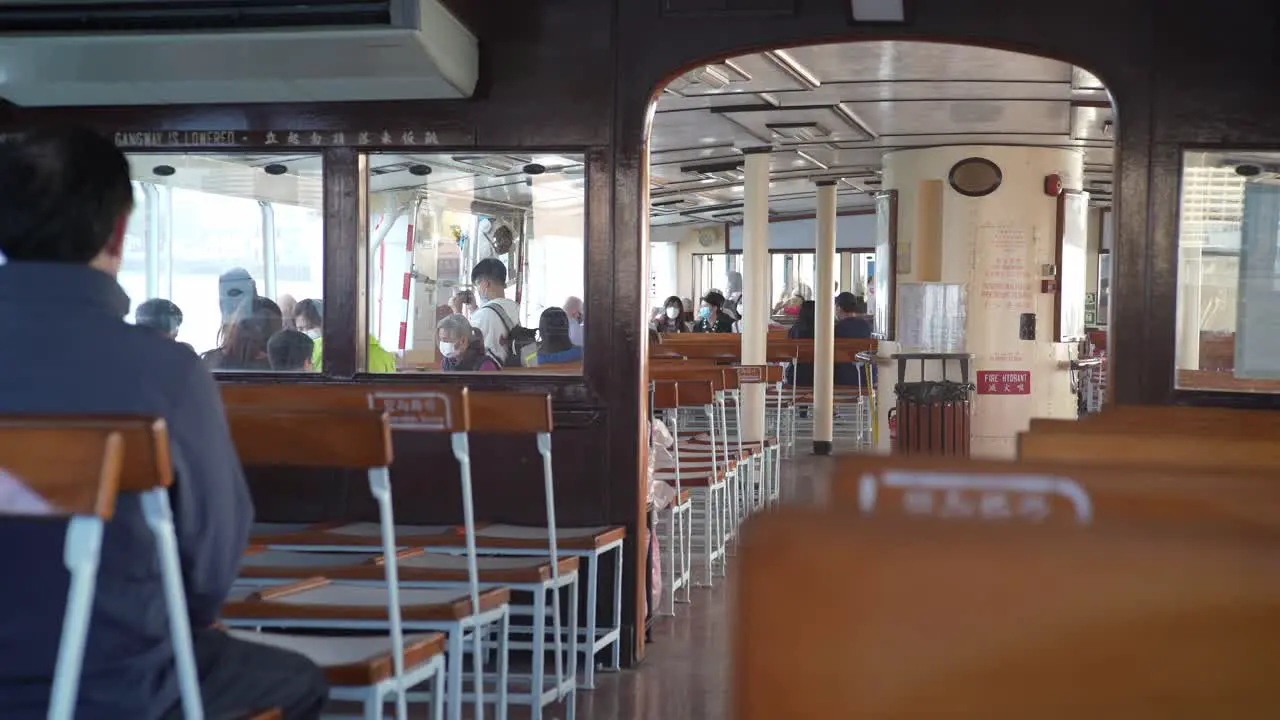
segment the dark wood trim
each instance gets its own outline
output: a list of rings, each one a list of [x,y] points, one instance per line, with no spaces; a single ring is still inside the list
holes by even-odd
[[[329,378],[352,378],[366,367],[367,343],[358,341],[367,335],[367,304],[364,299],[366,283],[367,218],[365,190],[367,186],[367,158],[353,146],[323,150],[323,206],[324,236],[323,267],[324,312],[322,373]]]

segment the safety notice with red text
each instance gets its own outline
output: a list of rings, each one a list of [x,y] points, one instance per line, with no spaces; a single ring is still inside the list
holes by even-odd
[[[1001,371],[978,371],[977,376],[977,393],[989,395],[1029,395],[1031,391],[1031,384],[1030,371],[1022,370],[1013,371],[1003,370]]]

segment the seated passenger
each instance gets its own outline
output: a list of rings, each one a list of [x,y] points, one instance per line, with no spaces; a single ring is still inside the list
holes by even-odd
[[[835,337],[849,339],[869,339],[872,335],[872,329],[865,317],[867,308],[865,301],[848,292],[842,292],[835,298],[835,313],[837,320],[835,328]]]
[[[538,332],[539,341],[522,360],[522,364],[526,367],[573,364],[582,362],[583,348],[573,344],[570,334],[571,321],[563,309],[554,307],[546,309],[541,313]]]
[[[313,370],[312,357],[314,341],[306,335],[298,331],[285,329],[272,336],[268,342],[268,356],[270,361],[271,369],[278,372],[309,372]]]
[[[676,296],[670,296],[665,300],[662,314],[655,323],[654,329],[660,333],[678,333],[691,332],[691,327],[684,321],[685,307],[681,299]]]
[[[254,297],[233,319],[229,325],[224,327],[220,346],[203,354],[202,358],[210,370],[231,371],[269,371],[271,367],[267,352],[267,344],[270,338],[282,329],[283,322],[279,307],[272,301],[263,297]]]
[[[812,301],[803,301],[799,307],[797,321],[788,331],[787,335],[788,339],[814,339],[816,332],[816,303]],[[786,381],[788,385],[807,387],[813,387],[814,368],[812,363],[798,363],[787,367],[786,374]]]
[[[323,322],[323,302],[315,299],[305,299],[298,302],[294,314],[294,321],[296,328],[314,341],[311,364],[314,369],[322,368],[323,356],[322,338]],[[371,333],[368,338],[367,355],[368,372],[385,374],[397,372],[396,356],[382,347]]]
[[[144,327],[149,327],[165,337],[176,341],[183,319],[183,315],[179,307],[171,301],[160,298],[154,298],[141,303],[135,310],[135,324]],[[194,348],[183,341],[180,345],[194,352]]]
[[[0,337],[24,341],[0,343],[0,413],[43,415],[135,415],[163,417],[169,430],[175,481],[170,493],[195,654],[206,716],[217,719],[252,709],[281,708],[287,718],[317,718],[327,695],[324,677],[312,662],[292,652],[234,639],[215,626],[246,547],[254,510],[214,381],[196,356],[152,330],[125,323],[131,301],[117,282],[133,200],[127,160],[111,141],[84,130],[40,129],[0,144],[0,250],[9,261],[0,268]],[[156,548],[136,494],[123,493],[104,534],[75,716],[81,720],[181,718],[175,662]],[[46,717],[69,585],[62,557],[65,523],[5,518],[0,529],[0,663],[0,719],[29,720]]]
[[[567,299],[562,307],[569,320],[569,337],[574,346],[584,347],[584,338],[585,316],[583,302],[580,298],[571,296]]]
[[[441,321],[437,327],[438,346],[442,357],[441,370],[452,372],[500,371],[501,367],[498,362],[487,353],[480,333],[472,327],[467,319],[460,314],[453,314]]]
[[[732,333],[735,320],[722,310],[725,300],[724,296],[714,289],[702,298],[702,304],[699,309],[698,318],[692,329],[694,333]]]

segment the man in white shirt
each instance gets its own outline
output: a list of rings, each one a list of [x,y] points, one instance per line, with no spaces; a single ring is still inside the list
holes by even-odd
[[[507,270],[504,264],[496,258],[485,258],[477,263],[472,270],[472,282],[478,308],[471,314],[470,323],[482,334],[486,351],[502,366],[508,359],[507,339],[511,330],[520,326],[520,308],[516,302],[505,297]]]
[[[571,296],[565,302],[562,307],[570,320],[569,333],[570,340],[574,346],[584,347],[584,314],[583,301],[575,296]]]

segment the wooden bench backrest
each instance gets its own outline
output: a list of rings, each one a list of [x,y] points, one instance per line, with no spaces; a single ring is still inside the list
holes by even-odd
[[[679,398],[678,381],[654,381],[652,385],[651,410],[671,410],[679,408]]]
[[[661,380],[693,380],[711,382],[716,391],[724,389],[724,374],[718,369],[712,368],[688,368],[650,367],[650,380],[656,381]]]
[[[842,455],[830,479],[828,498],[832,507],[871,509],[873,518],[936,518],[1053,525],[1076,525],[1085,522],[1093,526],[1152,524],[1180,527],[1252,528],[1264,532],[1280,532],[1280,483],[1273,472],[1237,473],[1208,469],[1190,471],[1137,465],[1087,465],[1076,463],[1018,463],[896,456]]]
[[[95,515],[105,520],[114,513],[124,455],[124,441],[120,433],[95,426],[86,427],[70,422],[65,424],[47,420],[27,424],[15,419],[5,419],[0,427],[0,472],[7,473],[48,504],[55,514]],[[0,505],[0,518],[20,512]]]
[[[220,389],[226,407],[247,407],[314,410],[356,410],[373,408],[388,412],[392,429],[434,432],[467,432],[471,426],[469,394],[465,387],[439,385],[350,383],[345,384],[295,383],[223,383]]]
[[[310,467],[366,469],[390,466],[393,458],[390,423],[386,411],[365,409],[302,409],[230,406],[226,411],[233,441],[242,464],[246,466]]]
[[[1085,416],[1080,425],[1122,425],[1126,428],[1152,428],[1159,432],[1186,432],[1227,434],[1254,428],[1266,430],[1276,427],[1276,414],[1274,410],[1237,410],[1232,407],[1192,407],[1176,405],[1110,405],[1101,413]]]
[[[1273,439],[1243,438],[1231,436],[1216,436],[1208,437],[1185,434],[1151,434],[1145,433],[1123,434],[1090,432],[1072,433],[1063,432],[1045,433],[1023,432],[1018,435],[1018,456],[1021,461],[1144,466],[1189,470],[1204,470],[1224,472],[1280,472],[1280,433]]]
[[[1272,717],[1280,710],[1274,690],[1275,668],[1280,666],[1280,584],[1274,539],[1169,529],[1145,533],[1097,529],[865,522],[842,514],[786,509],[754,519],[745,527],[733,608],[733,717],[739,720],[862,718],[913,720],[920,718],[1069,720],[1122,717],[1131,720],[1213,717]]]
[[[119,481],[119,492],[140,492],[172,486],[173,472],[169,437],[165,420],[158,418],[130,416],[86,415],[73,417],[61,416],[0,416],[0,430],[24,428],[79,428],[91,432],[118,434],[123,444]]]
[[[680,407],[687,408],[702,408],[715,402],[715,394],[716,388],[713,382],[706,380],[683,379],[675,381],[679,387],[679,399]]]

